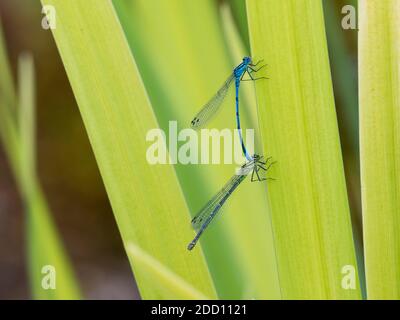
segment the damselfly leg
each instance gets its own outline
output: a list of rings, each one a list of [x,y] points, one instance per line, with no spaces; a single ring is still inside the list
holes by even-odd
[[[264,156],[255,155],[253,156],[254,160],[253,168],[252,172],[251,179],[252,182],[259,181],[271,180],[275,180],[274,178],[266,177],[265,178],[260,176],[260,170],[262,170],[266,173],[270,168],[276,161],[271,161],[272,157],[268,157],[265,161],[262,161],[263,157]],[[253,176],[256,175],[256,178]]]
[[[252,63],[248,64],[253,67],[257,66],[258,64],[264,61],[264,59],[260,59],[262,60],[256,61],[258,62],[254,64]]]
[[[254,67],[248,66],[247,70],[248,69],[250,69],[250,73],[257,72],[261,70],[263,68],[267,66],[267,64],[265,64],[263,65],[257,69],[252,68]]]
[[[268,77],[264,77],[264,76],[256,78],[253,77],[253,73],[257,73],[259,71],[263,68],[267,66],[267,64],[265,64],[256,69],[252,67],[258,66],[257,65],[264,60],[260,60],[255,64],[253,65],[249,65],[246,69],[246,70],[241,77],[240,81],[254,81],[262,79],[269,79]],[[243,78],[246,73],[248,74],[251,79],[243,79]]]

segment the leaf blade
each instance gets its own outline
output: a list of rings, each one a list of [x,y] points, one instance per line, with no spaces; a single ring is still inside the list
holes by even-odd
[[[398,169],[400,165],[400,73],[399,69],[400,57],[400,44],[399,40],[400,32],[400,3],[396,1],[359,1],[359,16],[360,30],[359,34],[360,134],[361,169],[365,262],[368,299],[400,299],[400,271],[398,267],[400,262],[400,226],[399,222],[400,208],[399,200],[400,178]]]
[[[269,80],[265,82],[257,81],[256,87],[260,122],[264,148],[278,163],[271,168],[271,175],[279,180],[268,189],[278,260],[278,266],[283,298],[290,299],[356,299],[360,297],[360,289],[358,283],[356,290],[346,290],[341,287],[342,267],[349,264],[357,270],[347,198],[330,74],[321,1],[263,1],[247,0],[247,8],[252,56],[258,59],[264,59],[269,66]]]
[[[53,30],[54,36],[82,115],[94,152],[124,243],[130,242],[137,245],[201,292],[211,298],[216,296],[201,250],[189,254],[186,249],[186,244],[193,235],[188,222],[189,214],[173,168],[169,165],[150,165],[146,158],[147,143],[145,134],[158,126],[140,76],[110,1],[99,2],[92,0],[72,4],[61,0],[46,0],[42,3],[54,5],[57,11],[57,29]],[[160,292],[150,284],[143,270],[136,270],[135,262],[130,260],[142,298],[147,299],[160,296]]]

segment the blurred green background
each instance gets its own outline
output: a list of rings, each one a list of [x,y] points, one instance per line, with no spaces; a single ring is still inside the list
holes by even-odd
[[[28,0],[1,0],[0,5],[0,13],[6,40],[7,49],[12,63],[14,78],[16,77],[17,60],[20,53],[24,51],[32,52],[35,62],[37,85],[38,157],[37,161],[40,178],[57,226],[71,259],[85,298],[138,298],[134,280],[118,231],[77,106],[51,33],[41,28],[42,15],[40,2]],[[24,212],[17,189],[2,147],[0,147],[0,299],[30,298],[26,269],[24,223]]]
[[[139,298],[132,273],[128,263],[109,203],[78,109],[51,33],[41,28],[42,15],[40,1],[24,0],[1,0],[0,5],[0,16],[5,34],[7,48],[15,78],[17,73],[17,60],[20,53],[25,51],[32,52],[35,60],[37,90],[38,162],[39,176],[57,226],[71,259],[85,298],[118,298],[135,299]],[[356,1],[324,0],[326,25],[330,54],[333,80],[336,103],[349,195],[358,254],[361,260],[361,240],[360,189],[358,160],[357,61],[357,31],[341,29],[341,8],[346,4],[355,5]],[[4,153],[0,145],[0,299],[21,299],[30,298],[26,269],[24,223],[24,212],[19,194]],[[227,1],[231,6],[244,43],[248,43],[243,1]],[[215,1],[216,12],[218,7],[223,1]]]

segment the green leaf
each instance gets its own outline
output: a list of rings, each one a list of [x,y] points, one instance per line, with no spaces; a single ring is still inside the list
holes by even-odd
[[[21,194],[26,213],[26,217],[28,269],[31,291],[34,299],[79,299],[81,295],[67,256],[53,222],[36,174],[35,161],[35,91],[34,68],[32,56],[28,54],[21,55],[19,62],[19,106],[15,105],[17,101],[5,47],[0,29],[0,70],[4,70],[0,80],[0,121],[1,135],[8,159]],[[56,288],[46,288],[50,284],[54,284]]]
[[[167,1],[118,1],[114,3],[142,75],[156,114],[164,131],[168,132],[168,121],[177,120],[178,130],[188,128],[193,117],[204,103],[213,95],[243,57],[231,60],[220,25],[218,10],[213,1],[199,1],[195,3],[177,0]],[[248,179],[235,192],[222,209],[221,214],[205,232],[201,240],[207,260],[219,297],[223,299],[278,299],[280,295],[272,233],[264,184],[252,183]],[[206,165],[202,164],[185,165],[177,163],[176,170],[188,204],[193,216],[234,173],[237,165],[221,164]],[[228,94],[221,111],[210,124],[208,128],[235,128],[234,98],[233,94]],[[240,108],[244,119],[243,128],[255,128],[249,108],[256,107],[242,103]],[[242,94],[247,86],[252,86],[248,81],[240,89]],[[244,47],[242,43],[235,43],[234,48]],[[240,40],[228,38],[228,42]],[[233,30],[231,24],[228,29]],[[143,26],[147,27],[143,33]]]
[[[360,1],[359,6],[359,70],[360,92],[360,139],[362,196],[367,295],[369,299],[400,299],[400,200],[400,68],[400,2],[396,0],[385,1]]]
[[[71,265],[53,222],[46,202],[42,190],[38,184],[34,184],[31,190],[24,201],[27,214],[26,230],[27,234],[26,238],[28,259],[28,272],[32,294],[34,299],[69,299],[73,300],[80,299],[81,295],[76,278],[72,270]],[[53,269],[55,272],[55,289],[48,289],[47,286],[52,284]]]
[[[177,300],[194,299],[192,300],[207,299],[210,297],[206,297],[190,284],[188,283],[178,275],[173,272],[164,265],[134,244],[128,242],[126,247],[127,253],[135,264],[135,268],[141,272],[147,279],[147,281],[152,287],[157,289],[160,293],[158,298],[168,297],[168,299]]]
[[[5,42],[3,35],[2,25],[0,20],[0,96],[0,133],[4,148],[14,173],[19,176],[19,152],[18,147],[19,145],[17,127],[16,129],[15,104],[16,102],[14,86],[12,78],[11,69],[8,60]]]
[[[1,90],[0,93],[5,101],[9,107],[11,106],[15,108],[16,96],[16,92],[14,86],[11,70],[11,67],[8,61],[8,57],[7,56],[5,40],[3,36],[3,33],[1,21],[0,19],[0,64],[1,68],[0,77],[0,86]]]
[[[363,297],[366,297],[365,288],[365,275],[363,255],[362,216],[360,198],[361,200],[361,191],[359,174],[360,170],[359,145],[358,106],[358,85],[356,73],[357,67],[354,61],[348,45],[347,36],[357,34],[358,30],[343,30],[341,20],[346,15],[341,15],[341,8],[345,5],[351,5],[356,8],[357,6],[357,0],[332,1],[323,0],[324,12],[329,49],[329,54],[332,70],[333,82],[336,101],[338,101],[337,109],[339,129],[342,139],[342,147],[344,164],[346,175],[351,214],[352,220],[353,234],[359,271],[359,276]],[[354,36],[352,43],[358,42]]]
[[[247,8],[252,56],[255,60],[264,59],[268,66],[268,76],[270,80],[257,82],[256,88],[261,131],[265,149],[277,162],[271,170],[271,175],[277,179],[275,183],[269,185],[268,192],[271,209],[282,295],[286,299],[360,299],[360,292],[343,167],[332,88],[321,1],[295,0],[280,1],[268,0],[263,1],[247,0]],[[356,288],[348,291],[342,287],[342,267],[351,265],[355,271]]]
[[[36,163],[35,159],[36,155],[36,150],[35,105],[36,98],[35,93],[35,74],[33,58],[30,54],[25,53],[20,55],[19,60],[19,97],[18,122],[20,141],[20,167],[21,177],[24,191],[28,196],[32,191],[35,181],[36,167]]]
[[[244,56],[250,56],[250,50],[244,45],[234,21],[232,10],[225,2],[220,7],[220,11],[222,22],[222,26],[228,49],[231,60],[236,62],[241,61]],[[247,87],[243,81],[240,90],[240,96],[242,101],[247,108],[242,113],[246,123],[250,123],[252,127],[256,129],[256,150],[262,147],[260,141],[256,99],[254,85]]]
[[[150,130],[159,128],[137,68],[112,5],[111,1],[90,0],[75,2],[60,0],[43,0],[44,4],[53,5],[57,12],[57,27],[53,32],[57,45],[83,118],[110,201],[125,245],[134,244],[164,268],[180,278],[203,295],[215,299],[214,287],[200,247],[189,253],[185,247],[194,235],[189,225],[190,216],[173,167],[169,165],[151,165],[146,158],[146,151],[149,145],[146,141],[146,135]],[[149,278],[150,271],[143,267],[143,261],[139,261],[137,269],[133,255],[129,255],[141,295],[143,299],[168,298],[177,292],[173,280],[165,281],[165,274],[153,274],[169,287],[154,287],[153,283],[159,279]]]
[[[248,25],[246,7],[246,0],[230,0],[229,2],[231,6],[237,27],[246,49],[250,48],[248,29]]]
[[[325,17],[326,22],[327,34],[329,40],[331,61],[334,73],[336,76],[335,86],[336,85],[335,91],[343,106],[339,111],[342,115],[340,120],[344,121],[342,125],[346,135],[346,139],[351,148],[356,151],[358,156],[359,141],[358,136],[358,103],[356,73],[356,69],[352,60],[349,50],[346,46],[346,32],[351,32],[342,29],[340,12],[335,1],[324,1]],[[357,167],[353,169],[359,171]],[[358,32],[355,30],[352,32]]]

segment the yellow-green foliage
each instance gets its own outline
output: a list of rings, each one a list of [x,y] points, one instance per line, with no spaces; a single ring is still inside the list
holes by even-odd
[[[44,0],[43,3],[55,6],[57,13],[57,27],[53,33],[73,90],[78,103],[121,234],[123,242],[127,248],[141,295],[143,299],[170,299],[171,297],[192,298],[193,294],[181,292],[177,295],[174,279],[179,279],[179,285],[185,283],[185,288],[193,288],[207,298],[216,298],[212,281],[200,247],[188,254],[185,244],[195,235],[189,226],[190,216],[173,167],[169,165],[150,165],[146,158],[146,133],[158,125],[137,68],[116,15],[111,1],[86,0],[82,1]],[[170,272],[160,272],[158,267],[143,267],[154,262]],[[165,274],[173,274],[176,278],[165,282]],[[141,257],[137,264],[134,257]],[[133,246],[138,250],[128,251]],[[166,284],[162,288],[159,283]]]
[[[228,37],[229,46],[225,46],[224,33],[219,24],[219,11],[215,1],[205,0],[195,2],[176,0],[149,1],[145,0],[133,1],[118,1],[114,3],[142,75],[156,114],[162,128],[168,133],[168,120],[178,120],[178,129],[188,128],[193,117],[204,103],[215,93],[242,58],[237,52],[243,46],[238,38]],[[219,216],[202,237],[201,242],[220,298],[235,298],[278,299],[280,295],[275,256],[266,195],[266,186],[261,183],[252,183],[247,179],[224,206]],[[235,172],[237,164],[201,165],[178,165],[176,170],[191,212],[193,216],[209,199]],[[234,107],[234,89],[226,99],[220,113],[209,123],[209,128],[235,128]],[[255,106],[241,103],[241,114],[244,119],[242,128],[257,128],[253,121]],[[254,85],[250,82],[244,82],[240,90],[241,95]],[[224,14],[224,23],[229,25],[224,29],[233,29],[232,22],[227,21]],[[235,48],[232,54],[226,47]],[[146,26],[145,33],[142,26]]]
[[[0,83],[0,132],[3,144],[5,150],[23,201],[26,213],[26,238],[28,271],[32,295],[33,299],[77,299],[81,297],[77,282],[72,271],[71,266],[53,222],[47,204],[36,175],[35,162],[35,90],[34,69],[32,56],[28,54],[21,55],[19,62],[19,75],[18,79],[19,89],[18,99],[14,88],[1,30],[0,28]],[[46,289],[48,284],[55,284],[56,288]]]
[[[365,261],[366,269],[367,295],[368,299],[400,299],[400,293],[400,161],[400,0],[390,0],[376,1],[359,1],[359,68],[361,172]]]
[[[271,175],[277,178],[277,182],[269,186],[269,192],[282,296],[287,299],[360,299],[360,286],[356,278],[356,290],[344,290],[341,285],[343,275],[341,271],[344,266],[351,265],[357,270],[343,168],[333,95],[330,72],[321,1],[297,0],[278,1],[272,0],[247,0],[247,7],[252,55],[255,60],[264,59],[268,64],[269,81],[258,81],[256,85],[261,131],[265,150],[278,161],[273,168]]]

